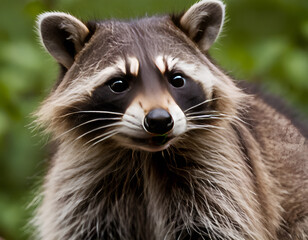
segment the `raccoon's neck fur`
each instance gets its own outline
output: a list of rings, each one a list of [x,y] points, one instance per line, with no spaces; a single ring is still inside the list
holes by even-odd
[[[268,177],[267,173],[258,171],[262,166],[253,165],[250,158],[254,155],[258,156],[256,143],[252,139],[248,130],[238,120],[214,130],[216,134],[204,134],[189,132],[171,148],[162,152],[151,153],[121,149],[111,142],[105,143],[104,148],[94,150],[90,153],[81,151],[79,147],[66,142],[60,144],[54,165],[47,178],[45,197],[42,207],[46,210],[38,215],[38,220],[45,219],[44,223],[50,226],[42,229],[56,229],[50,225],[65,226],[52,233],[42,233],[46,240],[53,239],[183,239],[188,236],[206,236],[210,239],[269,239],[268,233],[263,229],[263,223],[268,222],[259,214],[276,206],[261,205],[272,197],[271,186],[264,186],[258,190],[255,179]],[[57,156],[62,157],[60,162]],[[267,230],[272,228],[266,225]]]

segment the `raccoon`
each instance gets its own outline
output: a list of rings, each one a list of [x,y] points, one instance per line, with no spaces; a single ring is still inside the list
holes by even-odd
[[[307,173],[308,147],[307,134],[291,119],[272,106],[262,97],[232,79],[211,61],[207,53],[221,31],[225,14],[225,6],[220,0],[201,0],[180,15],[156,16],[127,21],[111,20],[84,22],[66,13],[50,12],[41,14],[38,19],[38,28],[42,44],[61,66],[59,81],[36,113],[38,126],[45,129],[57,146],[42,188],[41,201],[33,220],[37,229],[36,238],[45,240],[106,239],[166,240],[170,239],[249,240],[308,240],[308,182]]]

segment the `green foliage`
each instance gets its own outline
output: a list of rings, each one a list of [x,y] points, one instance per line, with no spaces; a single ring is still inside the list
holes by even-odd
[[[27,239],[29,230],[25,225],[31,214],[31,210],[26,207],[34,197],[33,190],[40,180],[43,173],[46,169],[45,163],[47,158],[46,147],[42,138],[31,131],[30,125],[33,120],[31,114],[38,106],[39,102],[46,96],[57,76],[57,66],[54,60],[45,53],[39,45],[34,29],[36,17],[40,12],[53,10],[69,12],[84,19],[103,18],[128,18],[154,14],[180,11],[191,5],[195,1],[189,0],[115,0],[111,1],[103,0],[2,0],[0,11],[0,235],[8,240]],[[308,0],[227,0],[228,20],[223,35],[214,46],[211,52],[215,59],[232,75],[239,79],[246,79],[263,84],[264,88],[271,92],[281,96],[308,115]]]
[[[247,79],[254,82],[262,83],[264,87],[268,91],[276,94],[287,100],[303,112],[308,115],[308,99],[307,95],[308,89],[308,17],[308,2],[304,0],[291,1],[283,0],[272,0],[268,1],[252,0],[248,1],[240,0],[229,1],[227,12],[229,16],[229,21],[226,29],[225,34],[213,55],[218,61],[222,65],[238,78],[243,79]]]

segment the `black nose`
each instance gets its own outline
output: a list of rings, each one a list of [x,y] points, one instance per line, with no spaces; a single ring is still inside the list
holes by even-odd
[[[155,134],[164,134],[171,130],[173,127],[174,123],[172,117],[167,111],[163,109],[158,108],[153,110],[152,110],[145,116],[144,123],[144,128],[149,132]]]

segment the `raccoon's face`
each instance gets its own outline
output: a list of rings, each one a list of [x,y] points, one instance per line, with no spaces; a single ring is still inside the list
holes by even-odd
[[[47,13],[40,15],[38,23],[42,42],[45,47],[64,69],[64,73],[56,87],[38,113],[40,123],[46,123],[57,138],[64,138],[73,137],[74,141],[82,142],[84,146],[96,146],[110,140],[115,144],[134,149],[140,149],[148,151],[160,151],[167,148],[188,131],[198,128],[203,129],[210,124],[206,121],[211,121],[222,116],[222,112],[218,109],[219,104],[215,101],[218,95],[217,91],[220,85],[226,84],[226,80],[218,74],[202,52],[207,50],[215,40],[220,31],[224,16],[224,6],[220,1],[210,0],[204,0],[194,5],[183,15],[176,17],[155,17],[126,22],[120,21],[106,21],[84,24],[73,16],[62,13]]]

